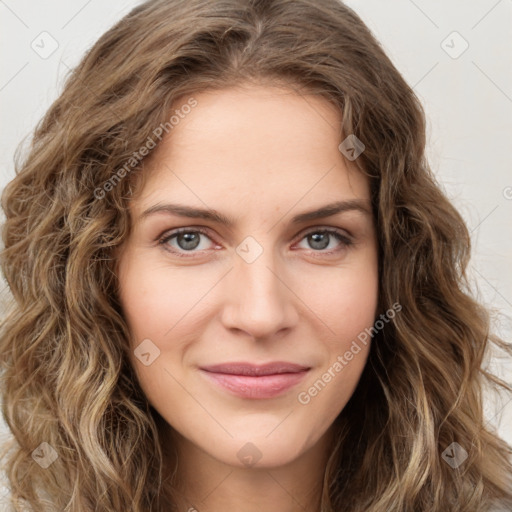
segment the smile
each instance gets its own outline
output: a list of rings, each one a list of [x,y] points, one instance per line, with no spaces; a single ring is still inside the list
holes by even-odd
[[[276,362],[258,366],[247,363],[228,363],[200,368],[201,374],[216,385],[239,397],[249,399],[266,399],[280,396],[303,380],[310,368],[298,364],[282,362]]]

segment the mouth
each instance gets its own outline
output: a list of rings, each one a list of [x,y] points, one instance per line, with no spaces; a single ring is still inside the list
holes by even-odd
[[[311,368],[306,366],[293,363],[278,361],[261,365],[256,365],[249,363],[237,362],[201,367],[201,373],[211,382],[232,394],[247,399],[266,399],[280,396],[302,381]]]

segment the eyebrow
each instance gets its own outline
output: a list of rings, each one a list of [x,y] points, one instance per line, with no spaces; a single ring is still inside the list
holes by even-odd
[[[231,228],[236,221],[213,209],[205,209],[178,204],[164,203],[159,203],[145,210],[140,216],[138,222],[152,215],[159,213],[164,213],[183,217],[209,220]],[[371,209],[369,201],[355,199],[349,200],[338,201],[328,204],[316,209],[298,214],[291,219],[291,224],[298,224],[313,220],[322,219],[340,213],[352,211],[360,212],[365,215],[372,215]]]

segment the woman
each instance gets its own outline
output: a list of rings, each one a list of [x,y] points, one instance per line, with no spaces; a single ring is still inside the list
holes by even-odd
[[[512,390],[481,367],[491,345],[512,349],[488,332],[488,314],[466,292],[465,274],[471,241],[462,219],[437,186],[425,159],[425,118],[420,103],[358,16],[337,0],[186,0],[156,0],[143,3],[100,38],[69,78],[63,92],[37,128],[30,152],[2,196],[5,218],[2,268],[16,302],[2,328],[3,413],[16,441],[4,458],[16,510],[125,511],[171,510],[226,511],[484,511],[512,506],[510,447],[486,425],[481,405],[484,381]]]

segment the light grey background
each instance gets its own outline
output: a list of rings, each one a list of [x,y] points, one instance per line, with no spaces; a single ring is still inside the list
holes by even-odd
[[[428,121],[428,153],[432,167],[449,196],[464,216],[472,233],[474,250],[470,271],[478,298],[496,311],[495,328],[509,342],[512,337],[512,160],[510,153],[512,135],[512,0],[482,0],[471,2],[460,0],[349,0],[348,4],[360,15],[381,42],[388,54],[418,95],[426,110]],[[131,0],[72,0],[56,0],[41,2],[33,0],[0,0],[0,55],[1,63],[0,86],[0,189],[13,177],[13,156],[16,146],[27,136],[61,90],[63,78],[101,34],[139,2]],[[496,398],[486,402],[487,415],[507,441],[512,444],[512,403]],[[495,358],[492,362],[493,370],[512,383],[512,364]],[[6,427],[0,422],[0,432],[6,434]],[[51,55],[52,46],[59,45]]]

